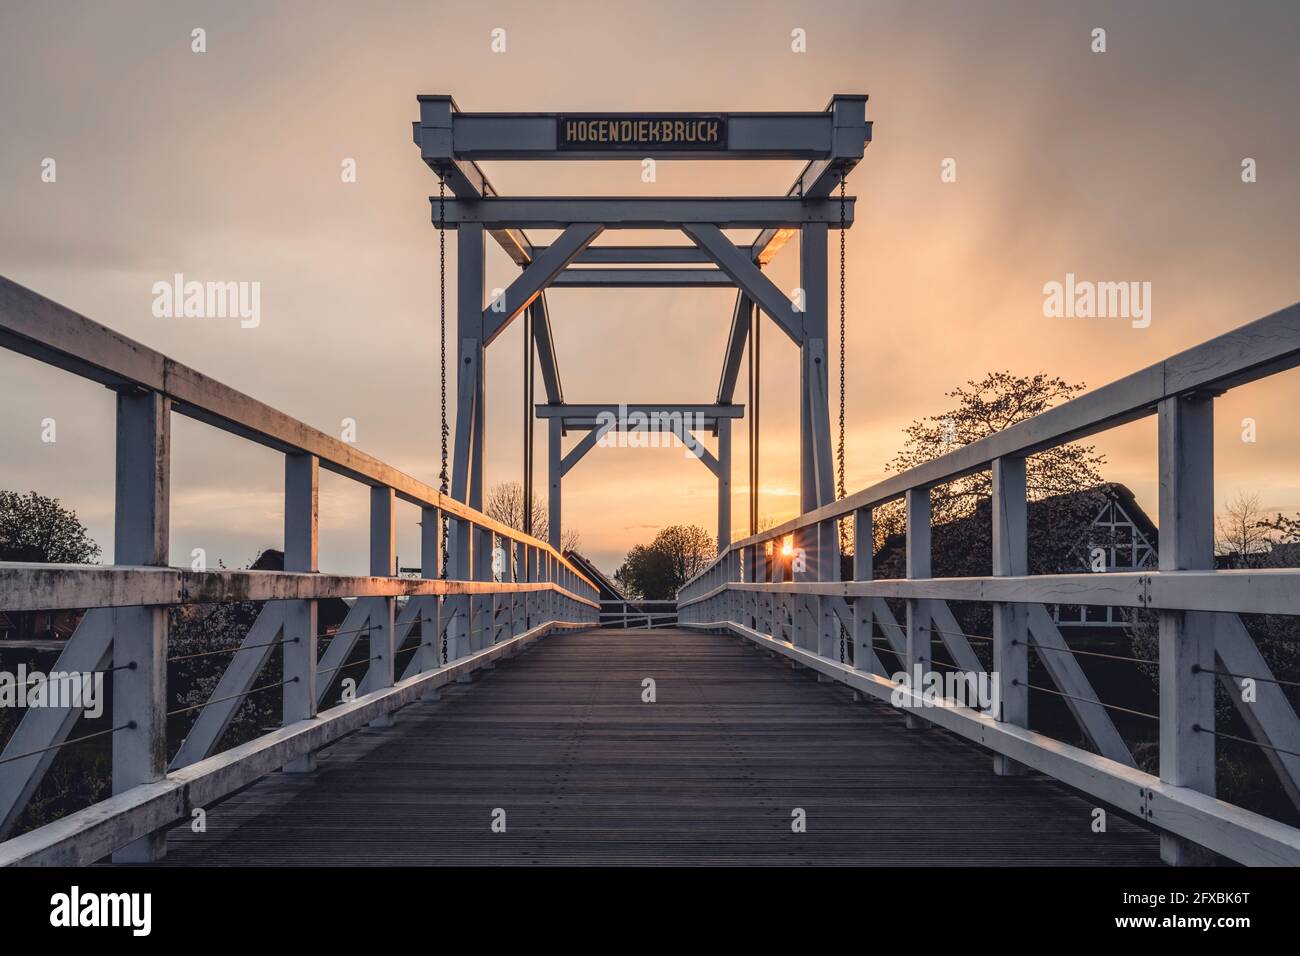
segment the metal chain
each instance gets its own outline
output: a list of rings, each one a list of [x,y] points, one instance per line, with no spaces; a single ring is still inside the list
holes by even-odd
[[[839,232],[840,246],[839,280],[840,284],[839,315],[839,401],[836,496],[839,501],[846,497],[845,457],[846,387],[845,377],[846,369],[846,211],[845,180],[842,173],[839,185],[840,209],[840,228]],[[846,523],[842,520],[836,522],[841,552],[847,548]],[[841,628],[840,657],[843,664],[845,654],[843,630]]]
[[[439,189],[439,231],[440,329],[441,451],[440,490],[445,495],[449,488],[448,457],[447,382],[446,357],[446,274],[445,209],[445,180],[440,178]]]
[[[446,344],[446,297],[445,178],[440,176],[439,185],[439,268],[440,290],[440,384],[441,424],[440,429],[441,451],[440,492],[445,495],[449,490],[448,453],[447,381]],[[448,574],[449,552],[449,520],[444,510],[442,514],[442,526],[440,530],[441,545],[440,578],[446,579]],[[441,639],[442,664],[446,665],[448,652],[446,632],[444,628]]]
[[[846,212],[845,181],[841,176],[840,185],[840,266],[839,270],[840,290],[839,315],[840,327],[839,358],[839,409],[837,463],[838,470],[837,489],[837,499],[846,498],[845,454],[846,386],[845,382],[846,354]]]

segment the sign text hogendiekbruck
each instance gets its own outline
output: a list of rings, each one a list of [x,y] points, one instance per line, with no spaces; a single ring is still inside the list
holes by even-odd
[[[726,148],[727,120],[720,116],[680,116],[668,115],[658,116],[594,115],[584,114],[558,116],[557,143],[559,149],[614,150],[662,149],[721,150]]]

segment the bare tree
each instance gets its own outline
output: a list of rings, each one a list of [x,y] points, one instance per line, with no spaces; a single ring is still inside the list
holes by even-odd
[[[531,505],[531,521],[526,529],[525,522],[524,494],[522,484],[516,480],[495,484],[489,491],[483,512],[493,519],[542,540],[548,540],[548,508],[546,499],[533,494]],[[575,528],[561,529],[560,542],[560,552],[575,550],[581,545],[581,535]]]
[[[522,484],[516,481],[509,481],[494,485],[489,491],[484,510],[487,515],[497,521],[538,538],[546,538],[546,502],[533,494],[531,506],[531,521],[529,526],[525,526],[524,494]]]
[[[563,553],[573,551],[577,551],[581,544],[581,536],[580,532],[573,528],[561,529],[560,542],[560,551]]]
[[[1224,513],[1216,517],[1216,530],[1215,549],[1217,554],[1230,557],[1242,567],[1256,566],[1270,550],[1270,527],[1266,522],[1258,494],[1239,491],[1227,504]]]

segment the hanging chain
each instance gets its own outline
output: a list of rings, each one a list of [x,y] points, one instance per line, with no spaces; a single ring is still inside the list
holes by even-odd
[[[445,178],[439,177],[439,268],[440,290],[440,393],[441,415],[440,435],[441,447],[440,492],[445,495],[449,489],[448,454],[447,377],[446,352],[446,297]],[[448,575],[449,551],[448,535],[449,531],[449,520],[446,511],[442,512],[440,578],[446,579]],[[444,626],[441,636],[441,657],[444,667],[448,661],[447,633]]]
[[[845,382],[846,358],[846,212],[845,181],[842,174],[839,185],[840,201],[840,268],[839,272],[840,288],[839,316],[840,324],[839,359],[839,405],[837,467],[837,500],[846,498],[845,454],[846,387]],[[846,637],[844,624],[839,621],[839,658],[842,665],[846,662]],[[845,525],[842,520],[838,524],[842,550],[845,544]]]
[[[445,230],[445,180],[440,178],[439,189],[439,251],[440,305],[440,349],[441,453],[440,490],[444,495],[449,491],[448,451],[447,386],[446,351],[446,253]],[[445,577],[446,544],[444,536],[444,553],[443,576]]]
[[[841,177],[840,184],[840,262],[839,274],[840,288],[839,313],[840,332],[839,353],[839,409],[837,463],[838,470],[837,487],[837,499],[846,498],[845,455],[846,387],[845,382],[846,356],[846,213],[845,182]]]

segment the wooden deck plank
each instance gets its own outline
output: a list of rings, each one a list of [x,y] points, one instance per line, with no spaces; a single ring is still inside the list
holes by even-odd
[[[180,826],[170,833],[168,864],[231,865],[615,864],[1138,865],[1159,863],[1157,836],[1112,811],[1107,834],[1090,831],[1092,804],[1043,777],[996,777],[987,754],[941,731],[907,731],[898,713],[876,703],[853,703],[846,688],[817,682],[733,638],[671,630],[613,630],[551,636],[468,685],[454,685],[440,701],[416,703],[400,712],[395,727],[361,731],[330,747],[313,775],[275,774],[208,810],[205,835]],[[791,811],[806,810],[807,833],[791,832]],[[655,678],[657,702],[642,703],[642,679]],[[506,810],[506,833],[491,832],[492,810]]]

